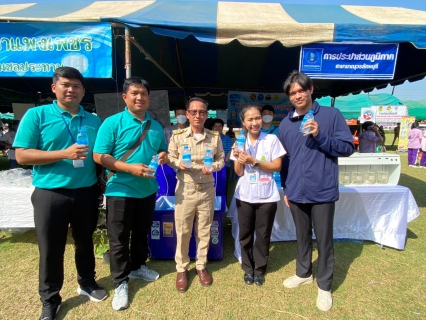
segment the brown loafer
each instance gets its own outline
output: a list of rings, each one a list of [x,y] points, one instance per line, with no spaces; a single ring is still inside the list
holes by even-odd
[[[200,283],[204,286],[209,286],[212,284],[212,280],[213,280],[211,276],[208,272],[206,268],[205,268],[201,270],[196,270],[200,280]]]
[[[183,272],[179,272],[177,273],[176,284],[176,288],[179,292],[183,293],[187,291],[188,287],[188,271],[186,270]]]

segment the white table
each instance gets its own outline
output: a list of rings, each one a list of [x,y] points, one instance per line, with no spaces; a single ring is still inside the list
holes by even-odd
[[[340,198],[336,205],[334,224],[334,239],[348,239],[369,240],[390,247],[403,250],[405,246],[407,224],[417,218],[420,214],[417,204],[411,192],[408,188],[400,186],[353,186],[349,187],[340,187]],[[289,208],[285,206],[284,201],[279,201],[270,241],[287,241],[296,240],[296,229]],[[232,221],[232,234],[235,240],[234,256],[241,261],[241,252],[238,238],[239,234],[238,217],[234,197],[227,215]],[[280,195],[283,200],[283,190],[279,189]]]
[[[9,186],[11,187],[0,186],[0,228],[6,228],[10,229],[17,228],[34,228],[34,220],[33,207],[31,201],[31,195],[34,190],[34,186],[26,187],[17,187]]]

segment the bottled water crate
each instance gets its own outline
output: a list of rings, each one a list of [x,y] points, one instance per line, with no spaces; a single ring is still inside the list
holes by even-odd
[[[349,157],[342,157],[338,158],[339,172],[339,184],[342,185],[397,185],[398,183],[401,171],[400,155],[383,153],[355,153]]]
[[[148,236],[148,241],[150,252],[150,257],[156,259],[174,259],[176,248],[176,233],[174,220],[175,196],[160,196],[157,200],[150,234]],[[215,200],[213,221],[211,228],[211,236],[207,258],[210,260],[221,260],[223,256],[223,216],[225,213],[226,201],[224,196],[216,196]],[[190,240],[189,249],[189,256],[192,260],[196,258],[196,241],[193,228]]]

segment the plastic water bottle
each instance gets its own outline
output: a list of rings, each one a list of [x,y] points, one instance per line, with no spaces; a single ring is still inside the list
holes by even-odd
[[[273,177],[276,183],[278,188],[282,188],[281,181],[281,176],[279,172],[273,172]]]
[[[312,110],[308,110],[310,111],[306,114],[305,115],[301,123],[299,130],[300,132],[305,134],[310,132],[310,129],[308,128],[304,130],[303,129],[303,128],[305,124],[308,120],[314,120],[314,111]]]
[[[211,172],[213,171],[213,157],[210,149],[207,149],[204,158],[204,166],[206,169],[207,170]]]
[[[81,129],[80,129],[78,134],[76,140],[77,145],[82,145],[89,146],[89,139],[85,129],[83,128]]]
[[[190,168],[192,167],[192,163],[191,154],[188,146],[187,145],[183,147],[185,148],[184,149],[182,154],[182,158],[183,164],[187,167],[185,168]]]
[[[156,156],[153,156],[149,165],[149,169],[153,170],[155,172],[147,172],[148,175],[154,176],[157,169],[159,165],[159,159],[158,155],[154,155]]]
[[[240,152],[244,151],[245,143],[246,139],[243,131],[240,131],[240,132],[236,140],[236,148],[238,152]]]

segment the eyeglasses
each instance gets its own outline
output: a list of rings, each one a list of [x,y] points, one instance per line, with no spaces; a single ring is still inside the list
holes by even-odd
[[[206,116],[208,112],[204,110],[188,110],[187,112],[192,116],[196,116],[198,112],[199,116]]]

